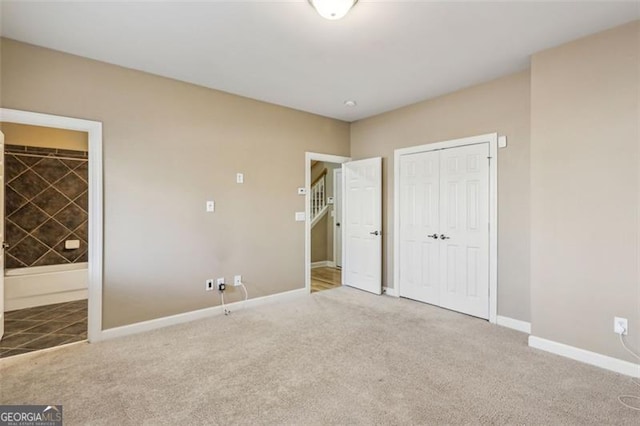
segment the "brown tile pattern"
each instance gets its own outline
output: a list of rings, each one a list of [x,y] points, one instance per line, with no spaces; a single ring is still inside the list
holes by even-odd
[[[6,251],[6,268],[13,268],[82,262],[86,262],[88,257],[87,231],[88,225],[88,173],[87,152],[11,145],[6,145],[5,154],[5,237],[10,246]],[[66,250],[63,242],[70,239],[80,240],[80,249]]]
[[[0,358],[5,358],[10,356],[47,348],[84,340],[87,338],[87,299],[77,301],[55,304],[5,312],[5,333],[0,343]]]
[[[341,286],[341,269],[339,268],[325,267],[311,268],[311,293],[336,288]]]

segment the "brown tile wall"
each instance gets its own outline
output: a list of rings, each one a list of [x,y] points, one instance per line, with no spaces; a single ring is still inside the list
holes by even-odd
[[[5,145],[5,239],[9,246],[5,253],[5,268],[12,268],[86,262],[88,255],[88,173],[87,152],[11,145]],[[64,247],[64,242],[71,239],[80,241],[80,249],[67,250]]]

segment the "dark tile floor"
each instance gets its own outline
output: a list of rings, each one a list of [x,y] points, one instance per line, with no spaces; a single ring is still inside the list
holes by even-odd
[[[42,306],[6,312],[5,317],[5,332],[0,344],[0,358],[5,358],[10,356],[84,340],[87,338],[87,299],[76,301]]]

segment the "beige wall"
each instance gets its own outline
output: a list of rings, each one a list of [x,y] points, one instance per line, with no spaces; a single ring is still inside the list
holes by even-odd
[[[607,355],[632,360],[623,350],[613,330],[613,316],[629,318],[630,342],[637,349],[640,326],[638,315],[640,304],[638,260],[639,179],[639,87],[640,39],[639,26],[637,22],[592,36],[534,55],[532,61],[532,141],[531,147],[532,231],[531,259],[532,335]]]
[[[294,221],[294,212],[304,210],[304,198],[297,196],[296,188],[304,185],[305,151],[349,155],[349,124],[160,77],[8,40],[2,40],[2,107],[96,120],[103,122],[104,152],[104,297],[103,326],[109,328],[220,304],[217,292],[205,292],[205,279],[223,276],[230,280],[234,274],[242,274],[251,298],[304,287],[304,223]],[[216,200],[216,213],[205,214],[205,200]],[[245,184],[235,184],[235,172],[245,172]],[[231,290],[228,298],[235,301],[242,295]]]
[[[383,277],[385,286],[393,287],[393,157],[395,149],[470,136],[497,132],[508,137],[508,148],[500,150],[498,170],[499,176],[499,231],[498,314],[529,322],[529,122],[530,118],[529,101],[529,72],[522,72],[457,92],[403,108],[351,124],[351,156],[356,159],[378,156],[383,157]]]
[[[0,123],[0,130],[5,134],[5,143],[10,144],[37,147],[67,149],[71,150],[88,151],[88,134],[85,132],[54,128],[39,126],[26,125],[14,123]]]

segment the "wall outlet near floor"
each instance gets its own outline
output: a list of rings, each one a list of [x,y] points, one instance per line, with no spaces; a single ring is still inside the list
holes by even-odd
[[[223,291],[225,290],[225,278],[223,277],[221,277],[216,279],[216,286],[218,290]]]
[[[628,320],[625,318],[618,317],[614,317],[614,332],[617,334],[627,335],[628,333]]]
[[[205,287],[206,291],[210,291],[214,290],[214,280],[212,279],[207,279],[206,281],[206,285]]]
[[[242,276],[240,275],[235,275],[234,278],[234,286],[238,286],[242,284]]]

